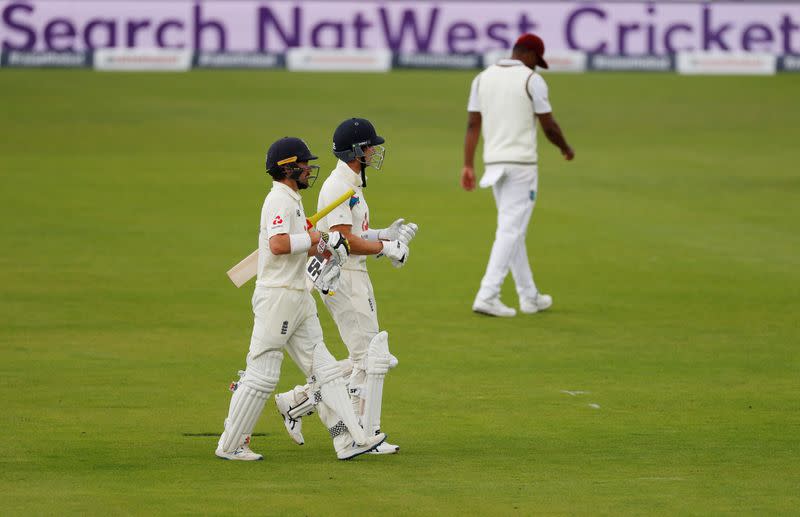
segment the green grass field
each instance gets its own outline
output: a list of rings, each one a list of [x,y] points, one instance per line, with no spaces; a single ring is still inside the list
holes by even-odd
[[[81,71],[3,70],[0,74],[3,115],[0,121],[0,437],[0,514],[523,515],[539,514],[636,515],[797,514],[800,507],[800,257],[799,76],[711,78],[639,74],[549,75],[551,102],[577,157],[569,164],[540,136],[540,193],[528,240],[538,285],[555,297],[552,312],[503,320],[478,316],[469,311],[493,238],[495,214],[490,192],[465,193],[458,186],[470,72],[395,72],[384,76],[201,71],[184,74],[118,74]],[[388,141],[384,170],[370,175],[369,200],[376,228],[402,215],[421,225],[407,268],[395,270],[384,262],[370,262],[380,318],[401,365],[388,376],[383,426],[401,454],[337,462],[325,430],[315,416],[305,422],[306,445],[297,448],[286,436],[271,399],[257,427],[253,448],[265,454],[265,462],[222,462],[212,455],[229,404],[228,384],[243,365],[250,334],[252,283],[237,291],[224,272],[255,247],[259,212],[268,184],[262,162],[268,143],[283,135],[301,135],[320,156],[324,172],[333,167],[330,138],[338,121],[355,114],[371,118]],[[346,352],[323,308],[325,340],[338,357]],[[299,370],[286,358],[280,390],[302,381]],[[316,188],[305,197],[309,214],[316,205]],[[509,279],[504,301],[517,305]]]

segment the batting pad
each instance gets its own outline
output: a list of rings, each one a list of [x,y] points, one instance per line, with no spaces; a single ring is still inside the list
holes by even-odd
[[[382,331],[373,338],[369,345],[366,361],[366,368],[367,378],[364,390],[364,429],[371,434],[377,434],[380,430],[380,420],[381,414],[383,385],[386,374],[390,368],[390,355],[388,345],[388,335],[387,331]]]
[[[320,388],[323,403],[327,405],[339,418],[344,424],[355,442],[359,445],[363,445],[367,440],[366,434],[359,424],[350,401],[341,367],[327,349],[324,344],[320,343],[315,348],[313,354],[313,371]],[[323,411],[320,409],[320,416],[323,417]]]
[[[283,353],[278,351],[269,351],[249,361],[248,365],[231,399],[228,416],[225,422],[225,430],[219,444],[224,452],[232,452],[243,444],[243,438],[250,435],[263,409],[267,399],[274,390],[278,381]]]

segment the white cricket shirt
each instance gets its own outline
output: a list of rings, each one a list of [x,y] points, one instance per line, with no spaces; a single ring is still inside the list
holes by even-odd
[[[301,290],[306,290],[306,282],[305,265],[308,258],[306,253],[277,255],[271,252],[269,245],[269,240],[272,236],[282,234],[292,234],[305,232],[306,219],[300,194],[284,184],[274,180],[272,188],[266,197],[261,212],[259,239],[259,254],[257,280],[256,285],[260,287],[278,287]]]
[[[482,135],[484,140],[483,157],[485,165],[500,163],[535,164],[538,159],[537,151],[535,115],[552,112],[548,97],[548,88],[543,78],[516,59],[504,59],[481,72],[472,82],[467,111],[472,112],[480,112],[482,120]]]
[[[318,201],[318,210],[325,208],[351,188],[356,192],[350,199],[337,207],[317,223],[317,228],[322,231],[330,231],[331,227],[338,225],[351,225],[353,234],[360,235],[369,229],[369,209],[363,194],[362,183],[360,173],[356,173],[344,162],[339,160],[336,167],[324,182],[320,190]],[[367,257],[363,255],[351,255],[341,268],[362,271],[367,271],[366,261]]]

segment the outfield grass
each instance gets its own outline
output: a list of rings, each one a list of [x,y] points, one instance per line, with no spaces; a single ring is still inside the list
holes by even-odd
[[[494,514],[674,515],[797,514],[800,503],[800,358],[798,316],[800,273],[799,76],[741,78],[630,74],[550,75],[551,101],[578,158],[569,164],[540,136],[540,192],[528,243],[538,284],[556,300],[552,312],[502,321],[469,312],[494,234],[494,209],[489,192],[465,193],[458,186],[470,72],[396,72],[386,75],[289,74],[281,72],[208,72],[145,74],[4,70],[0,74],[3,115],[0,123],[0,395],[1,399],[0,514],[485,515]],[[381,322],[401,363],[387,379],[384,427],[401,454],[338,463],[319,419],[308,419],[302,449],[288,439],[270,400],[253,444],[266,460],[251,464],[219,461],[212,455],[229,400],[227,386],[243,364],[250,333],[252,283],[237,291],[223,273],[256,246],[257,217],[268,185],[262,162],[269,142],[284,135],[303,136],[329,171],[331,131],[341,119],[354,115],[370,117],[388,141],[385,168],[370,176],[369,199],[375,227],[402,215],[421,224],[406,269],[370,262]],[[328,344],[337,356],[345,351],[327,314],[321,315]],[[303,380],[287,358],[279,390]],[[316,189],[305,199],[310,212],[316,204]],[[516,305],[509,282],[504,299]]]

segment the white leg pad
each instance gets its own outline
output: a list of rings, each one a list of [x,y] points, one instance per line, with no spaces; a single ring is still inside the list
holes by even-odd
[[[391,366],[391,356],[388,346],[388,334],[385,330],[377,334],[369,344],[366,362],[366,380],[363,397],[364,401],[364,414],[363,418],[364,428],[368,434],[375,434],[380,432],[380,422],[384,379]]]
[[[245,440],[252,432],[268,397],[274,390],[278,382],[283,353],[278,351],[270,351],[258,357],[249,363],[235,390],[231,399],[228,416],[225,421],[225,430],[220,439],[219,446],[225,452],[231,452],[242,446]]]
[[[330,353],[322,342],[315,347],[313,354],[313,372],[321,393],[322,402],[328,406],[339,418],[357,444],[362,445],[367,442],[366,434],[360,425],[352,407],[346,387],[346,382],[342,375],[342,370],[339,364]],[[328,420],[323,417],[323,421]]]

